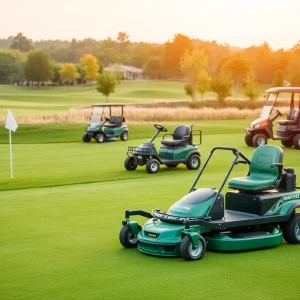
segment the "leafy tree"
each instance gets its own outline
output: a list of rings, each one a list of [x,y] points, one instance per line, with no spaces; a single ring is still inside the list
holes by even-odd
[[[148,76],[153,79],[158,79],[162,77],[163,69],[163,62],[161,58],[157,57],[153,57],[149,59],[144,69],[144,74]]]
[[[96,87],[97,91],[101,93],[105,96],[106,96],[106,103],[108,100],[108,98],[110,94],[115,92],[115,89],[117,84],[117,80],[114,74],[113,73],[104,71],[103,73],[97,76],[97,82]]]
[[[273,84],[272,82],[273,87],[280,87],[284,85],[284,75],[282,70],[277,70],[275,74],[275,76],[273,80]]]
[[[68,83],[68,88],[70,91],[70,84],[74,82],[73,81],[77,79],[80,75],[77,71],[77,70],[74,64],[70,63],[67,63],[63,64],[60,70],[60,74],[61,78],[63,81]]]
[[[248,100],[253,100],[257,98],[259,94],[259,92],[256,80],[256,76],[253,70],[251,70],[246,76],[243,82],[244,92],[244,94],[250,99]]]
[[[27,38],[22,34],[24,33],[18,33],[17,36],[14,37],[11,46],[10,44],[10,48],[15,49],[17,49],[21,51],[22,52],[27,52],[33,49],[32,42],[32,40]]]
[[[11,81],[20,81],[24,80],[24,66],[23,62],[21,58],[17,53],[11,52],[0,52],[0,83],[7,83]]]
[[[85,54],[80,60],[81,64],[82,64],[85,75],[85,79],[87,80],[91,80],[96,79],[99,69],[99,65],[98,61],[96,57],[90,54]]]
[[[125,52],[128,47],[130,43],[129,36],[126,32],[118,32],[117,41],[119,45],[120,54],[126,54]]]
[[[211,85],[211,90],[218,94],[218,99],[222,105],[223,105],[226,98],[226,97],[231,96],[231,89],[233,85],[233,82],[229,74],[222,72],[221,74],[214,78],[213,79]]]
[[[28,55],[27,60],[25,64],[25,75],[28,81],[29,80],[34,81],[38,83],[38,86],[40,86],[40,82],[44,82],[52,78],[53,73],[52,66],[53,68],[50,58],[49,54],[44,50],[40,49],[35,49],[37,50],[32,50]]]
[[[190,96],[191,98],[193,94],[192,86],[190,84],[186,84],[185,83],[184,88],[186,95]]]
[[[203,95],[208,91],[211,89],[211,85],[212,79],[208,74],[206,70],[202,70],[199,75],[199,77],[197,87],[197,91],[200,92],[201,96],[201,100],[203,100]]]
[[[53,69],[52,76],[51,81],[52,79],[53,84],[58,84],[61,80],[60,72],[61,66],[58,64],[53,64]]]
[[[196,94],[197,84],[199,83],[200,75],[201,77],[201,72],[205,71],[207,67],[207,56],[205,55],[203,50],[193,49],[192,52],[186,51],[183,57],[181,58],[180,63],[180,67],[186,81],[186,83],[190,85],[192,90],[192,99],[196,101]]]

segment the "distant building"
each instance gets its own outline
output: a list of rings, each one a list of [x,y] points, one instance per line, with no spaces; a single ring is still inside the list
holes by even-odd
[[[143,71],[142,69],[131,66],[123,65],[118,65],[114,64],[116,65],[111,65],[107,67],[104,68],[104,71],[119,73],[122,80],[123,79],[143,79]]]

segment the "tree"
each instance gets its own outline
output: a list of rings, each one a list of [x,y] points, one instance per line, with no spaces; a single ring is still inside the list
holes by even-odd
[[[230,76],[227,74],[223,72],[221,74],[214,78],[213,78],[211,86],[212,91],[213,91],[218,94],[218,99],[223,106],[226,97],[231,96],[231,89],[233,85],[233,82]]]
[[[274,76],[272,86],[275,87],[282,87],[284,84],[284,75],[282,70],[277,70],[275,74],[275,78]]]
[[[158,79],[162,77],[163,69],[163,64],[162,60],[158,57],[153,57],[149,59],[144,69],[144,74],[148,76],[153,79]]]
[[[20,81],[24,80],[24,66],[23,62],[21,58],[18,54],[19,51],[15,51],[11,50],[7,52],[0,52],[0,83],[8,83],[12,81]]]
[[[202,70],[199,75],[199,78],[197,86],[197,90],[201,95],[201,101],[203,100],[203,96],[205,92],[209,91],[211,89],[211,85],[212,79],[208,74],[206,70]]]
[[[53,84],[58,84],[61,80],[60,71],[61,67],[60,64],[53,64],[53,72],[51,80],[52,80]]]
[[[201,77],[201,72],[205,71],[207,67],[207,56],[205,55],[203,50],[195,49],[193,49],[192,52],[186,51],[180,61],[180,65],[181,71],[185,78],[186,83],[191,86],[192,92],[192,99],[196,101],[196,92],[198,82],[199,84],[200,75]]]
[[[125,32],[118,32],[117,41],[119,45],[119,50],[121,55],[122,54],[124,55],[127,49],[129,44],[130,44],[129,35]]]
[[[53,66],[51,62],[49,54],[44,50],[40,49],[36,49],[38,50],[32,50],[28,55],[27,60],[25,64],[25,75],[27,79],[28,80],[35,81],[39,84],[37,85],[40,86],[40,82],[44,82],[52,78],[53,72]]]
[[[190,96],[191,98],[193,93],[192,88],[190,84],[186,84],[185,83],[184,88],[186,95]]]
[[[96,57],[90,54],[85,54],[80,60],[81,64],[82,64],[86,80],[93,80],[97,77],[99,69],[99,65],[98,61]]]
[[[246,76],[243,82],[244,92],[244,94],[250,99],[248,100],[253,100],[257,98],[259,94],[259,92],[256,80],[256,76],[253,70],[251,70]]]
[[[63,81],[68,83],[68,90],[70,90],[70,84],[74,82],[73,81],[77,79],[80,75],[77,71],[77,70],[74,64],[70,63],[67,63],[63,64],[60,70],[60,74],[61,78]]]
[[[97,76],[97,82],[96,87],[97,91],[101,93],[105,96],[106,96],[106,103],[108,100],[108,98],[110,94],[115,92],[116,84],[117,86],[117,81],[115,75],[112,73],[104,71],[103,73]]]
[[[17,49],[21,51],[22,52],[27,52],[33,49],[32,42],[32,40],[27,38],[22,34],[24,33],[18,33],[17,36],[14,37],[11,46],[10,44],[10,48],[15,49]]]

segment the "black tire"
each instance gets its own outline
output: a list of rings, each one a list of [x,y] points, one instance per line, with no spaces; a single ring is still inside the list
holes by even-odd
[[[87,143],[91,141],[91,138],[88,134],[84,134],[82,138],[83,142]]]
[[[146,169],[149,174],[153,174],[158,172],[160,168],[160,164],[159,164],[158,160],[154,159],[149,159],[146,163]]]
[[[192,154],[189,158],[186,164],[187,169],[192,170],[197,170],[199,168],[201,163],[199,155],[195,154]]]
[[[247,146],[251,147],[255,146],[253,144],[253,138],[250,134],[246,134],[245,137],[245,142]]]
[[[295,213],[290,219],[287,223],[282,226],[281,227],[283,233],[283,237],[285,240],[287,242],[291,244],[300,244],[300,215],[299,213]]]
[[[129,135],[127,131],[126,131],[122,132],[122,134],[120,135],[120,139],[123,141],[127,141],[129,137]]]
[[[137,166],[134,161],[134,157],[130,156],[132,157],[127,157],[125,160],[124,165],[126,170],[131,171],[132,171],[136,170]]]
[[[178,165],[178,163],[174,164],[167,164],[165,165],[169,168],[176,168]]]
[[[100,133],[101,134],[97,134],[95,138],[95,139],[97,143],[101,143],[104,142],[105,138],[105,136],[104,135]]]
[[[293,144],[295,149],[300,149],[300,134],[298,134],[294,136],[293,139]]]
[[[124,225],[121,229],[120,233],[119,234],[119,239],[122,246],[126,248],[134,248],[138,246],[138,242],[137,237],[132,234],[132,231],[129,225]],[[141,228],[139,225],[139,230],[140,232]]]
[[[253,145],[256,149],[258,146],[265,145],[267,144],[267,139],[266,135],[262,134],[258,134],[254,136],[253,139]]]
[[[188,261],[198,260],[202,258],[203,257],[206,250],[206,242],[204,238],[200,235],[199,236],[199,245],[194,251],[192,248],[192,241],[190,236],[189,235],[185,235],[180,244],[180,253],[183,258]]]
[[[293,146],[293,140],[291,139],[287,140],[282,140],[281,143],[283,146],[289,148]]]

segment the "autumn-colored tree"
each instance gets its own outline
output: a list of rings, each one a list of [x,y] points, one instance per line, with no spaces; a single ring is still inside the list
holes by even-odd
[[[70,90],[70,84],[74,82],[80,75],[77,71],[76,67],[74,64],[70,63],[66,63],[61,66],[60,73],[61,78],[63,81],[68,83],[68,90]]]
[[[246,76],[243,81],[244,94],[250,99],[248,100],[253,100],[257,98],[259,94],[258,86],[256,80],[256,76],[253,70],[250,70],[250,71]]]
[[[117,81],[116,77],[113,73],[104,71],[103,73],[97,76],[97,82],[96,87],[97,91],[101,93],[105,96],[106,96],[106,103],[108,100],[108,98],[110,94],[115,92],[116,84],[117,86]]]
[[[223,72],[213,79],[211,85],[211,90],[218,94],[218,99],[223,106],[226,97],[231,96],[231,91],[233,84],[233,82],[230,75]]]
[[[212,79],[208,74],[206,70],[202,70],[199,75],[198,83],[197,86],[197,90],[201,95],[201,102],[203,99],[203,95],[204,97],[205,92],[209,91],[211,89],[211,85]]]
[[[191,52],[187,50],[180,60],[180,65],[181,71],[184,76],[186,83],[191,86],[192,92],[192,99],[196,101],[196,96],[197,84],[199,83],[200,75],[201,77],[201,72],[205,71],[207,67],[207,57],[204,52],[203,50],[197,49],[193,49]]]
[[[99,69],[99,65],[98,61],[96,57],[90,54],[85,54],[80,60],[81,63],[84,71],[86,81],[87,80],[93,80],[97,77]]]
[[[272,86],[275,87],[282,87],[284,84],[284,74],[282,70],[277,70],[273,79]]]
[[[299,42],[292,48],[292,52],[288,66],[286,70],[286,75],[287,79],[293,87],[294,86],[300,86],[300,42]]]

